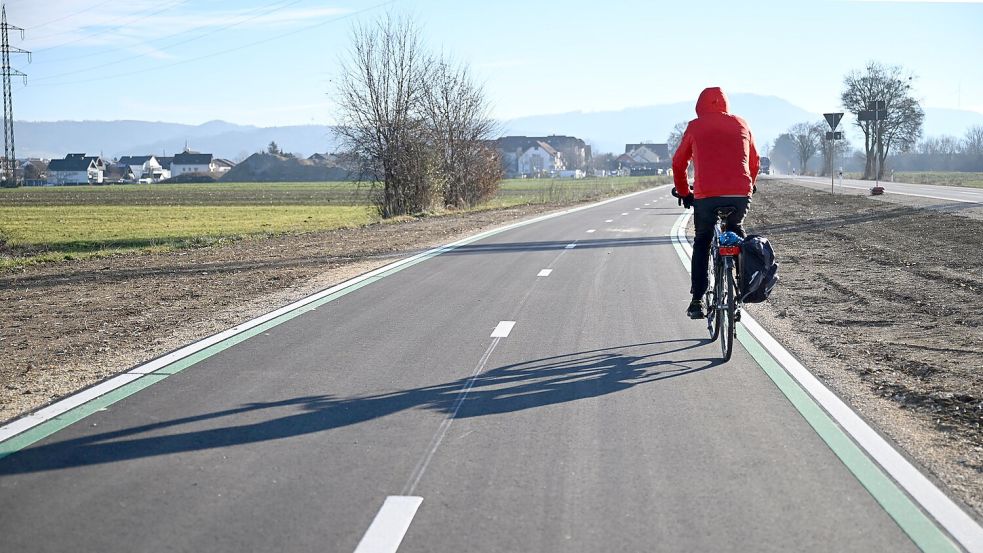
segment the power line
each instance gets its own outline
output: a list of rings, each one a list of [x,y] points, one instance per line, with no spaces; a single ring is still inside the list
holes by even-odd
[[[103,32],[118,30],[173,8],[188,2],[188,0],[176,0],[176,1],[164,7],[125,22],[115,26],[103,28],[99,26]],[[76,39],[38,49],[34,52],[41,52],[59,48],[85,40],[90,36],[82,36]],[[73,29],[32,38],[35,40],[42,40],[46,38],[79,32],[80,29]],[[126,19],[125,17],[118,17],[109,21],[106,25]],[[60,58],[52,61],[57,61],[63,59],[76,59],[74,58]]]
[[[109,3],[115,0],[105,0],[89,7],[73,13],[54,19],[35,25],[28,29],[35,29],[41,27],[73,17],[82,14]]]
[[[0,53],[2,57],[2,69],[4,104],[4,156],[0,168],[3,182],[17,182],[15,147],[14,139],[11,76],[22,76],[26,81],[27,75],[11,67],[10,58],[11,53],[27,54],[29,63],[31,53],[25,50],[9,46],[9,30],[20,31],[23,40],[24,29],[8,24],[6,18],[6,5],[1,5],[0,12]]]
[[[229,24],[220,26],[209,32],[158,48],[156,50],[165,50],[193,42],[242,24],[265,16],[276,12],[301,2],[305,0],[292,0],[266,11]],[[143,58],[147,55],[142,53],[133,55],[112,61],[71,71],[40,77],[34,80],[43,82],[49,80],[81,73],[85,73],[93,70],[111,66],[135,59]],[[164,37],[162,39],[170,38],[184,34],[191,31],[185,31]]]
[[[287,32],[278,34],[264,39],[248,43],[235,47],[159,66],[111,75],[76,81],[68,81],[64,82],[35,84],[34,87],[48,87],[74,85],[117,79],[150,72],[155,72],[163,69],[211,58],[241,50],[254,46],[271,42],[278,39],[297,34],[332,23],[346,19],[393,4],[400,0],[388,0],[388,1],[334,18]]]

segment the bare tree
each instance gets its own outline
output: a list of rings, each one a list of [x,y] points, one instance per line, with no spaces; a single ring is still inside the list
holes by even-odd
[[[904,72],[901,66],[890,66],[871,61],[863,71],[852,71],[845,78],[841,100],[844,108],[856,115],[867,109],[872,102],[884,101],[887,109],[887,119],[883,121],[855,121],[864,135],[864,150],[866,154],[865,179],[875,178],[874,171],[875,160],[879,168],[877,178],[883,177],[884,163],[893,146],[897,146],[900,151],[907,151],[915,145],[922,132],[924,113],[917,99],[912,96],[911,83],[913,76]]]
[[[788,133],[795,147],[796,154],[800,169],[800,174],[805,174],[808,162],[820,149],[822,140],[820,133],[822,132],[821,127],[817,130],[817,124],[805,122],[801,122],[794,125],[788,129]]]
[[[967,129],[963,142],[963,149],[964,153],[973,156],[983,156],[983,125],[976,125]]]
[[[468,207],[489,199],[497,191],[502,169],[496,150],[489,143],[498,128],[491,117],[482,87],[474,82],[466,66],[454,63],[442,57],[431,59],[426,65],[426,84],[421,93],[421,110],[427,131],[427,141],[436,154],[445,205],[452,207]]]
[[[424,127],[419,115],[425,57],[420,30],[412,20],[387,15],[374,23],[356,26],[352,31],[351,46],[338,83],[339,124],[335,131],[343,148],[353,161],[360,180],[382,185],[382,193],[378,201],[383,217],[423,211],[431,207],[436,196],[433,184],[427,178],[434,162],[422,141]]]
[[[351,48],[338,85],[339,125],[336,131],[346,156],[353,164],[360,180],[382,185],[382,194],[376,199],[384,217],[430,210],[439,203],[454,207],[466,207],[489,199],[496,191],[501,175],[501,165],[496,152],[488,143],[496,131],[482,87],[475,83],[465,65],[452,63],[444,56],[432,56],[425,51],[420,28],[410,19],[386,16],[372,25],[354,27]]]
[[[683,121],[675,124],[668,137],[667,140],[669,151],[671,156],[674,156],[682,140],[683,135],[688,125],[688,121]]]

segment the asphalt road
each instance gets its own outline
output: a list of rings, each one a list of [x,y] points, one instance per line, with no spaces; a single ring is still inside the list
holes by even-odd
[[[703,324],[684,318],[689,279],[667,235],[681,208],[661,189],[501,233],[397,272],[225,350],[0,461],[0,551],[354,551],[369,527],[386,531],[381,509],[389,496],[422,497],[399,552],[472,551],[910,551],[916,547],[737,343],[732,361],[718,364],[719,347],[705,342]],[[501,321],[516,322],[506,337],[490,337]]]
[[[973,203],[983,205],[983,189],[979,188],[914,184],[885,181],[881,181],[880,185],[885,188],[885,194],[909,196],[944,200],[963,203]],[[871,188],[876,184],[872,181],[868,181],[849,179],[837,180],[833,183],[834,190],[868,194]],[[778,179],[793,180],[801,184],[807,184],[811,187],[829,192],[831,185],[830,179],[825,177],[810,177],[782,175],[773,177]]]

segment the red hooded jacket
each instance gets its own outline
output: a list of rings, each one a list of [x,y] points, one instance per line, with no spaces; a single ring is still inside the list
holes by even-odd
[[[742,118],[728,113],[728,104],[726,96],[718,86],[704,89],[696,104],[697,119],[690,121],[672,161],[675,187],[680,196],[688,196],[687,168],[689,161],[693,160],[695,169],[694,194],[696,199],[723,196],[750,196],[759,168],[760,160],[748,125]]]

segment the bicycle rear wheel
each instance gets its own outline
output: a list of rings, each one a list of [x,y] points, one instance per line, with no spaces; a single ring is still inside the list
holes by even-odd
[[[736,287],[732,267],[727,266],[721,275],[722,293],[719,312],[720,314],[719,330],[721,339],[721,352],[724,361],[729,361],[732,355],[733,345],[736,332],[736,310],[737,306],[736,295]]]
[[[719,270],[716,266],[717,262],[712,255],[708,267],[708,287],[705,296],[705,302],[707,317],[707,328],[709,332],[711,341],[717,340],[719,334],[721,317],[717,306],[721,287],[717,277]]]

